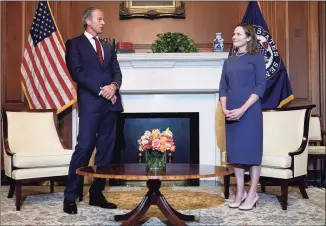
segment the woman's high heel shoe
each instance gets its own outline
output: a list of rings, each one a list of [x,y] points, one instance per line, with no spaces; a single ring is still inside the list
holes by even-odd
[[[231,208],[238,208],[241,204],[247,197],[247,193],[245,190],[243,197],[241,201],[237,203],[235,202],[230,203],[229,206]]]
[[[259,197],[256,193],[256,197],[254,199],[252,204],[246,205],[240,205],[239,208],[241,210],[252,210],[254,206],[255,208],[257,203],[257,202],[259,198]]]

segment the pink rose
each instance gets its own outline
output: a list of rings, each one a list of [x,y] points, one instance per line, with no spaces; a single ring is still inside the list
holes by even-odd
[[[153,149],[154,148],[158,148],[160,145],[160,140],[158,139],[154,139],[152,142]]]

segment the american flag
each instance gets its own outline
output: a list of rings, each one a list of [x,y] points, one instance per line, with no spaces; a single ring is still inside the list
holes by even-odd
[[[54,19],[49,5],[47,1],[40,1],[35,14],[24,51],[21,67],[22,79],[22,85],[24,92],[29,104],[30,108],[35,109],[56,109],[58,114],[76,102],[74,98],[71,90],[73,82],[72,81],[65,63],[65,47]]]

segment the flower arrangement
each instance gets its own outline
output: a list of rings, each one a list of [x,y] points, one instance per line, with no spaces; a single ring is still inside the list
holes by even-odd
[[[169,151],[174,152],[176,147],[175,146],[173,139],[173,134],[168,127],[166,130],[162,132],[161,133],[159,129],[153,129],[152,132],[148,131],[145,131],[145,132],[138,141],[139,147],[139,151],[150,150],[156,150],[160,152],[164,152]]]
[[[141,152],[145,151],[146,161],[146,168],[148,171],[165,170],[166,166],[166,151],[174,152],[176,148],[173,139],[173,134],[168,127],[166,130],[162,132],[158,129],[154,129],[151,131],[145,131],[145,132],[138,141],[139,146],[138,150]]]

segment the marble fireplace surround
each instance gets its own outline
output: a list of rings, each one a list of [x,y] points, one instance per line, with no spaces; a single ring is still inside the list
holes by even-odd
[[[219,83],[224,61],[228,56],[227,52],[218,53],[210,52],[200,53],[148,53],[118,54],[118,59],[123,76],[121,91],[124,108],[124,113],[179,112],[199,112],[199,160],[200,164],[204,164],[221,165],[220,151],[216,144],[216,139],[215,124],[216,111],[219,95]],[[76,109],[73,112],[72,138],[74,147],[76,142],[78,127],[78,119]]]

